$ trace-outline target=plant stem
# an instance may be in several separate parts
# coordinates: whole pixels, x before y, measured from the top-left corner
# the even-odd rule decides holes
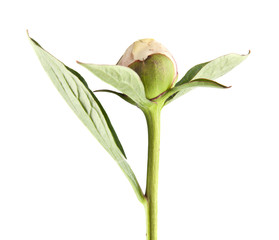
[[[144,112],[146,118],[148,129],[148,159],[147,172],[146,191],[145,195],[146,199],[145,205],[146,217],[146,232],[147,240],[157,240],[157,208],[158,202],[157,198],[158,194],[158,183],[159,161],[160,139],[160,118],[161,106],[155,103],[153,106]]]

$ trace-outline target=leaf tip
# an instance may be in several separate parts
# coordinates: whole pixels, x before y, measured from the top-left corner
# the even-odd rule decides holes
[[[251,50],[249,49],[247,54],[243,55],[245,56],[249,56],[251,52]]]
[[[76,59],[76,63],[86,68],[87,68],[88,63],[87,65],[87,63],[81,62],[77,60]]]

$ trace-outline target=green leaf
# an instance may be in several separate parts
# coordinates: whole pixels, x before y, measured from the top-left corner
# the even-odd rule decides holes
[[[96,90],[93,92],[105,92],[114,94],[118,96],[129,103],[136,106],[138,105],[130,98],[126,95],[125,94],[110,90],[106,89],[102,89],[100,90]]]
[[[36,41],[29,37],[32,45],[43,67],[54,84],[55,86],[66,101],[79,118],[107,151],[116,161],[130,182],[139,200],[144,201],[143,193],[133,172],[125,159],[125,154],[118,138],[104,109],[96,97],[88,87],[87,84],[80,74],[65,65],[42,48]]]
[[[105,82],[111,85],[129,97],[141,108],[150,106],[153,103],[146,98],[145,93],[144,87],[137,73],[131,69],[127,67],[116,65],[103,65],[89,64],[77,62],[86,68],[99,78]]]
[[[225,55],[218,58],[214,60],[200,64],[197,65],[190,69],[185,75],[176,85],[177,86],[184,84],[193,80],[202,78],[214,80],[220,77],[231,70],[238,65],[244,60],[247,58],[250,53],[250,50],[247,55],[231,54]]]
[[[183,85],[176,86],[166,93],[166,96],[164,96],[165,100],[166,98],[165,105],[169,103],[175,99],[185,94],[193,89],[197,87],[204,87],[223,88],[230,88],[230,86],[226,86],[214,81],[207,79],[196,79],[187,83],[181,84]]]
[[[208,62],[204,63],[202,63],[195,66],[190,69],[179,82],[177,82],[175,86],[178,86],[188,82],[192,80],[195,76]]]

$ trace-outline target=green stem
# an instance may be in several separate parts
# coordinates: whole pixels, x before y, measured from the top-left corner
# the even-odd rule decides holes
[[[144,205],[146,212],[146,232],[147,240],[157,240],[157,212],[158,198],[157,200],[158,192],[158,183],[159,161],[160,139],[160,118],[161,106],[155,103],[152,107],[145,111],[144,111],[147,123],[148,129],[148,162],[147,171],[146,194],[145,192],[146,201]]]

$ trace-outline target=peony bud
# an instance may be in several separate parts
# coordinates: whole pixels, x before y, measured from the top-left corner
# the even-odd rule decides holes
[[[126,66],[134,70],[139,76],[144,85],[146,97],[149,99],[153,99],[159,96],[172,87],[177,79],[177,68],[176,63],[174,59],[168,50],[162,45],[156,41],[152,39],[143,39],[135,42],[131,45],[128,48],[117,64],[118,65]]]

